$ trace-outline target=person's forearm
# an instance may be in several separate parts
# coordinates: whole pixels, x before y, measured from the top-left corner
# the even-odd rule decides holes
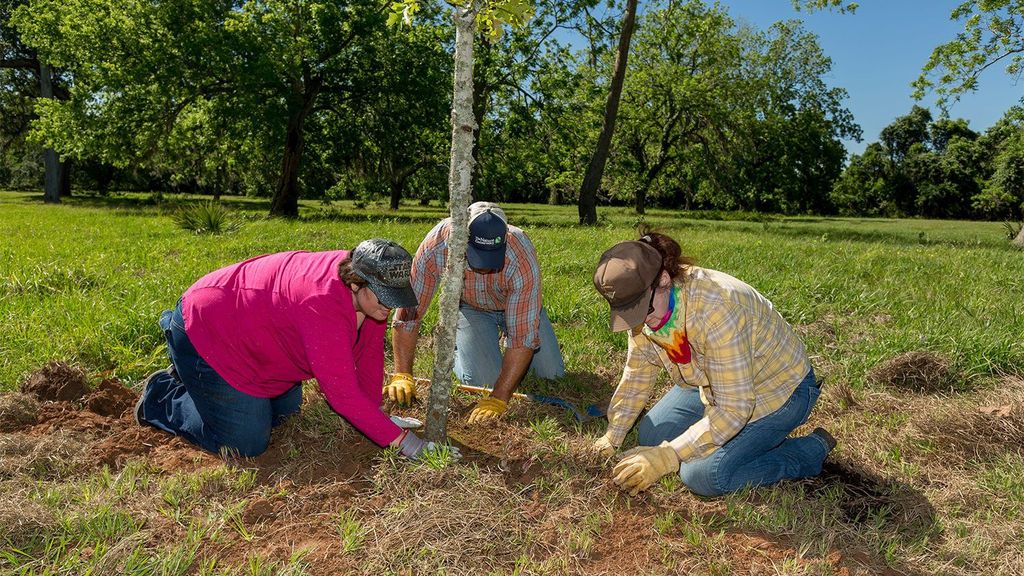
[[[407,331],[400,327],[392,327],[392,340],[394,360],[394,371],[397,373],[405,373],[412,374],[418,337],[417,331]]]
[[[529,348],[513,348],[506,350],[503,359],[501,371],[493,389],[492,396],[507,402],[511,397],[528,370],[535,351]]]

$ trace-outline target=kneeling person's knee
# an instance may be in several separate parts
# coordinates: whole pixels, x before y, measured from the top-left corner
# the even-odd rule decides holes
[[[254,433],[237,435],[227,441],[222,443],[222,450],[226,449],[233,452],[237,452],[238,455],[244,457],[255,457],[260,455],[266,451],[269,445],[270,439],[270,434],[268,429],[265,433]]]
[[[703,458],[699,460],[682,464],[680,470],[679,474],[682,481],[691,491],[698,495],[707,497],[722,496],[725,492],[718,485],[717,478],[717,474],[711,458]]]

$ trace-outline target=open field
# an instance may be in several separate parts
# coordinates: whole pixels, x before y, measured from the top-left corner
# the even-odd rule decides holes
[[[345,203],[305,205],[298,221],[267,220],[263,202],[227,198],[242,226],[231,234],[200,237],[176,227],[171,217],[181,200],[153,204],[146,195],[74,199],[62,206],[43,206],[35,195],[0,192],[0,438],[0,572],[19,574],[434,574],[1022,574],[1024,564],[1024,253],[1010,248],[1001,223],[793,218],[652,211],[644,220],[676,238],[698,263],[739,277],[761,290],[804,336],[825,390],[808,426],[825,426],[840,440],[821,478],[713,499],[697,498],[672,478],[636,498],[621,495],[609,481],[607,464],[585,454],[586,445],[604,430],[601,421],[579,425],[553,407],[516,403],[497,425],[466,426],[472,396],[454,395],[450,434],[467,458],[453,467],[410,464],[376,448],[332,414],[313,386],[307,386],[302,415],[275,433],[269,453],[255,460],[224,462],[152,429],[139,429],[127,414],[141,377],[167,364],[156,319],[196,278],[220,266],[269,251],[350,247],[366,237],[389,236],[411,251],[443,213],[440,207],[405,206],[397,212]],[[508,205],[510,222],[527,230],[541,255],[545,302],[566,357],[568,378],[552,386],[527,381],[526,388],[589,402],[608,401],[625,356],[625,340],[607,330],[607,306],[590,284],[593,267],[604,248],[632,236],[638,216],[622,208],[603,209],[601,227],[579,228],[574,207]],[[89,384],[67,400],[42,402],[16,391],[50,361],[65,361],[74,368],[47,375]],[[416,375],[430,376],[430,338],[423,338]],[[424,417],[422,404],[399,412]]]

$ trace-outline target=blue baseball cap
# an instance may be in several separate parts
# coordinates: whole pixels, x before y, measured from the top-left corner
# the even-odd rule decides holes
[[[507,233],[508,229],[505,213],[498,205],[490,202],[476,202],[469,206],[469,243],[467,253],[467,258],[470,268],[477,270],[502,270],[505,262]]]

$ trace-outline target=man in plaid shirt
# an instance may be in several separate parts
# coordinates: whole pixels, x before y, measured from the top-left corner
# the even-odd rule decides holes
[[[535,249],[522,229],[508,225],[504,211],[495,203],[477,202],[470,206],[469,242],[456,338],[455,374],[462,383],[492,389],[492,395],[481,400],[470,414],[470,423],[496,418],[506,411],[508,399],[530,369],[540,378],[553,379],[564,375],[564,364],[552,326],[542,306],[540,273]],[[419,303],[417,309],[402,309],[394,316],[392,336],[395,372],[384,391],[389,397],[404,405],[415,397],[412,372],[420,323],[434,295],[448,256],[447,244],[452,220],[446,217],[425,236],[414,257],[411,282]],[[503,355],[499,340],[503,332],[505,336],[505,350]]]

